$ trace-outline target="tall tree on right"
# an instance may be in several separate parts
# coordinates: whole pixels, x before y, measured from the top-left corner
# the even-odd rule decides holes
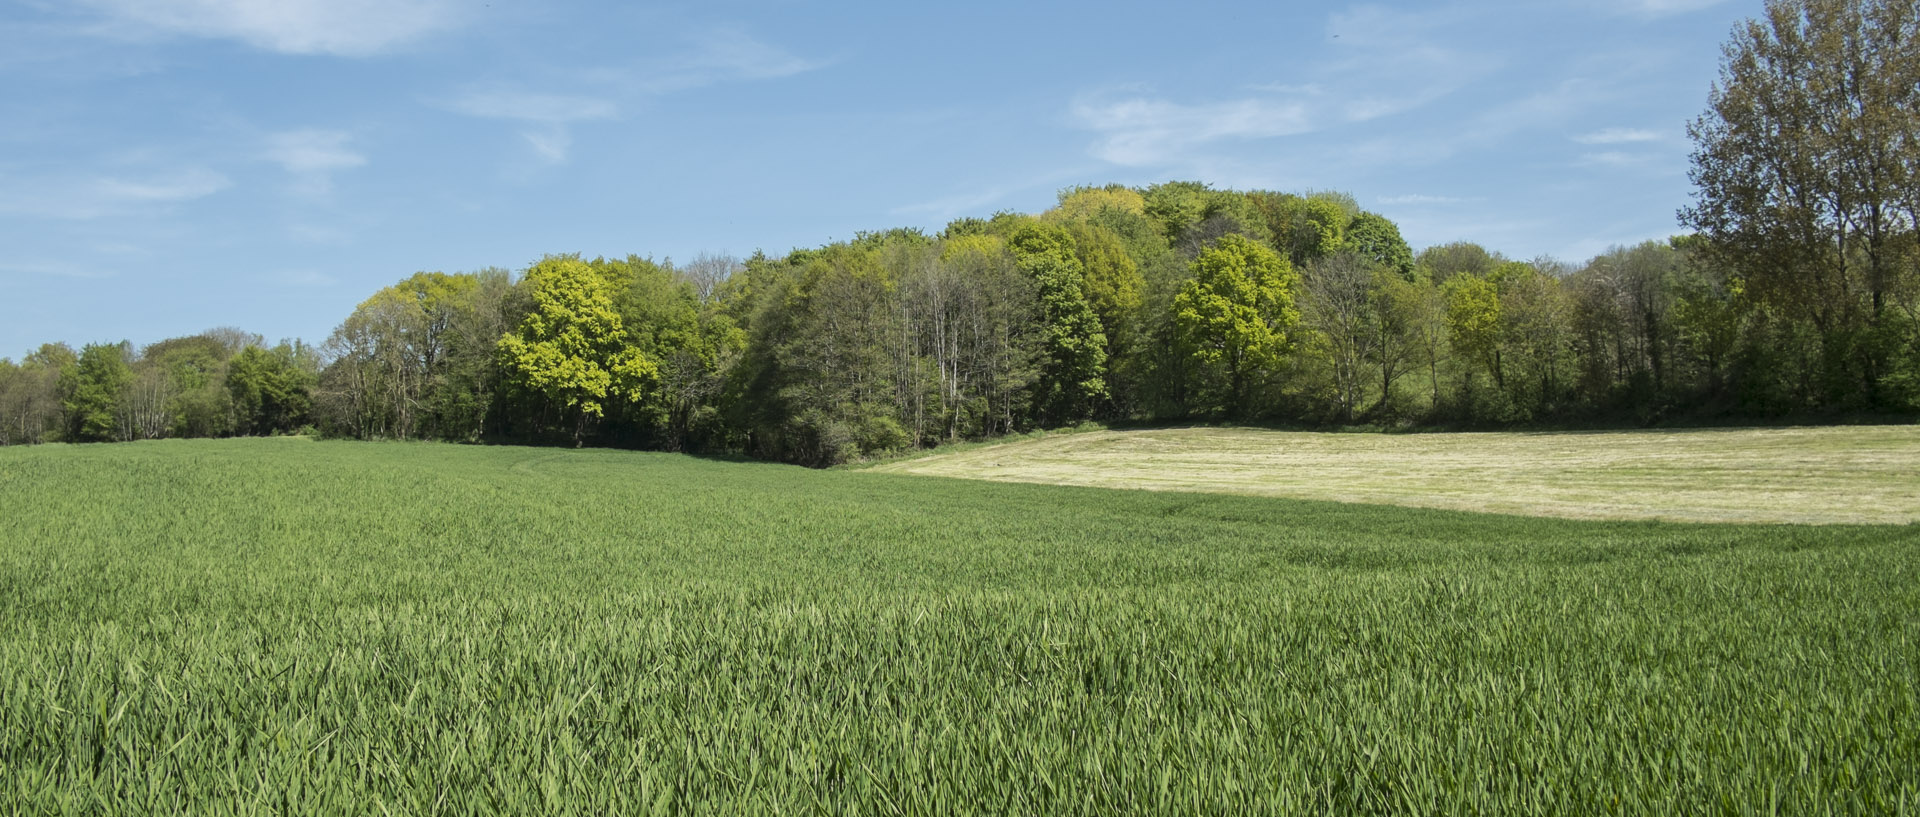
[[[1914,366],[1915,229],[1920,220],[1920,7],[1910,0],[1770,0],[1762,17],[1740,26],[1725,47],[1721,71],[1706,112],[1688,128],[1696,146],[1691,177],[1697,188],[1695,205],[1680,211],[1680,221],[1703,234],[1715,259],[1742,279],[1748,293],[1782,317],[1811,324],[1821,341],[1830,404],[1887,405],[1897,399],[1885,389],[1905,367]]]

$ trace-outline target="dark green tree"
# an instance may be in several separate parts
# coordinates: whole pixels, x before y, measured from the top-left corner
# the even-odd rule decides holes
[[[126,344],[88,344],[82,349],[74,366],[64,372],[61,381],[62,402],[65,414],[67,439],[78,442],[105,441],[125,438],[117,422],[123,391],[133,377]]]
[[[1017,265],[1034,280],[1041,331],[1043,361],[1037,386],[1035,404],[1041,425],[1066,425],[1088,419],[1108,393],[1106,380],[1107,340],[1098,317],[1084,290],[1085,270],[1075,253],[1071,235],[1060,227],[1033,223],[1016,230],[1008,243]]]
[[[1370,212],[1361,212],[1352,219],[1346,229],[1345,249],[1368,261],[1370,265],[1391,270],[1411,280],[1415,274],[1411,249],[1402,237],[1396,224],[1383,216]]]
[[[317,377],[309,352],[296,343],[284,342],[269,350],[256,346],[246,346],[228,362],[226,384],[233,402],[236,431],[241,434],[262,435],[293,432],[309,422],[312,403],[311,388]]]

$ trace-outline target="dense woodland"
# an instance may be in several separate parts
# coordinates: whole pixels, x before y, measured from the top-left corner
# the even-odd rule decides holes
[[[19,364],[0,363],[0,438],[9,443],[282,433],[309,428],[345,437],[549,442],[741,453],[813,464],[1086,421],[1230,420],[1319,425],[1475,425],[1773,417],[1841,412],[1913,412],[1920,401],[1920,344],[1911,279],[1874,314],[1864,288],[1855,321],[1828,329],[1833,304],[1767,300],[1694,237],[1617,249],[1575,268],[1547,259],[1516,261],[1466,242],[1411,252],[1393,223],[1341,195],[1222,191],[1189,182],[1067,190],[1047,213],[957,220],[938,235],[899,229],[776,257],[698,258],[692,264],[552,255],[521,272],[419,273],[372,294],[318,348],[222,330],[147,345],[44,346]]]
[[[1920,413],[1920,103],[1913,3],[1814,0],[1778,3],[1733,37],[1709,110],[1693,124],[1696,203],[1679,214],[1687,236],[1613,250],[1577,266],[1546,258],[1517,260],[1468,242],[1411,250],[1394,223],[1342,194],[1223,190],[1193,182],[1066,189],[1047,212],[959,219],[937,234],[899,228],[783,255],[666,261],[549,256],[523,270],[416,274],[371,295],[318,347],[225,329],[149,344],[45,345],[16,363],[0,358],[0,444],[303,432],[361,438],[536,442],[730,453],[816,464],[1081,422],[1223,421],[1388,427],[1662,423]]]

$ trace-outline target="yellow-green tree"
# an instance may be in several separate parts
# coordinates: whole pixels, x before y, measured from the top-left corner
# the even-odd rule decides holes
[[[1276,365],[1286,352],[1300,318],[1298,303],[1299,278],[1289,262],[1262,244],[1230,233],[1199,254],[1191,265],[1193,277],[1174,299],[1176,329],[1196,362],[1221,371],[1226,381],[1228,411],[1238,417],[1249,410],[1250,385],[1257,374]]]
[[[528,290],[533,306],[518,326],[500,339],[496,349],[507,383],[525,393],[545,399],[553,410],[571,416],[573,441],[578,446],[590,425],[600,419],[611,401],[640,402],[658,374],[658,363],[627,343],[627,333],[614,306],[609,283],[589,265],[577,259],[561,257],[546,259],[529,269],[521,284]]]
[[[1484,366],[1497,385],[1504,389],[1504,375],[1501,358],[1502,306],[1496,282],[1490,278],[1471,274],[1458,274],[1447,279],[1443,287],[1447,301],[1446,323],[1449,329],[1453,348],[1457,353]]]
[[[1146,211],[1146,201],[1138,191],[1119,185],[1108,185],[1103,187],[1077,187],[1061,191],[1058,196],[1058,205],[1043,215],[1047,219],[1057,221],[1081,221],[1093,219],[1110,210],[1135,215],[1144,215]]]

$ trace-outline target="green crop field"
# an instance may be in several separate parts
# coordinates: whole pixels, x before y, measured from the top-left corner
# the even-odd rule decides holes
[[[657,454],[260,439],[0,449],[0,814],[451,813],[1111,814],[1116,813],[1915,813],[1920,801],[1920,526],[1757,526],[1566,520],[1238,496],[1016,484],[710,461]]]
[[[1578,518],[1727,522],[1897,524],[1920,521],[1920,425],[1798,428],[1516,433],[1342,434],[1205,427],[1057,434],[932,454],[873,466],[876,471],[1018,482],[1209,492]]]

